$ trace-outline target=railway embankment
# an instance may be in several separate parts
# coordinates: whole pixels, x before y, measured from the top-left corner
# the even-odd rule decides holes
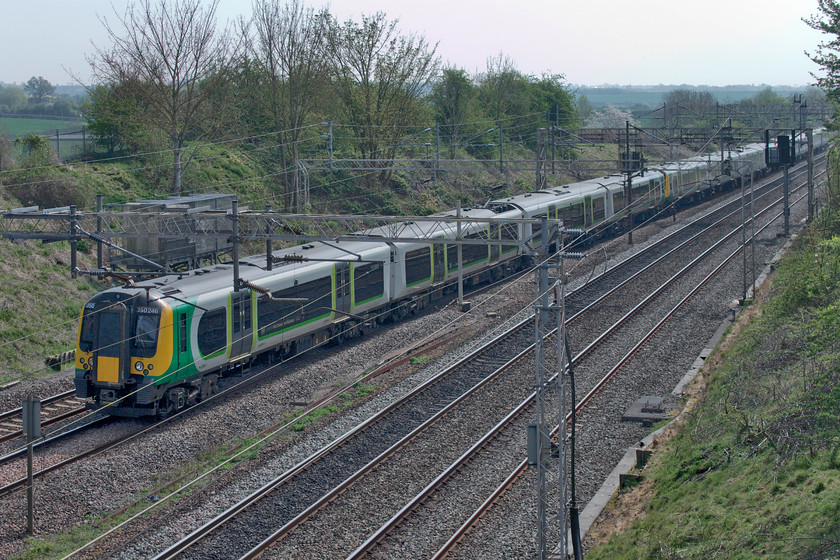
[[[645,467],[631,472],[631,487],[616,494],[586,537],[587,559],[714,558],[832,558],[840,556],[840,215],[828,210],[794,244],[785,257],[775,264],[772,276],[713,353],[689,390],[692,406],[650,444],[653,455]]]

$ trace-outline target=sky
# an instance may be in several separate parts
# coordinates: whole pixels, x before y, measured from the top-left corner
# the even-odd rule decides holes
[[[817,13],[817,0],[534,0],[333,0],[329,2],[305,0],[313,8],[328,7],[337,20],[359,20],[361,15],[384,11],[390,19],[398,19],[401,32],[422,35],[434,46],[442,62],[473,74],[486,70],[488,59],[502,54],[513,62],[521,73],[539,76],[544,73],[563,74],[569,84],[592,86],[607,84],[631,85],[681,84],[719,86],[736,84],[803,85],[815,82],[810,73],[819,71],[803,52],[812,52],[826,37],[808,27],[801,19]],[[39,74],[55,85],[74,84],[73,74],[86,83],[90,75],[86,57],[94,52],[93,44],[104,48],[110,44],[99,18],[115,22],[115,8],[121,16],[130,0],[0,0],[0,82],[21,83]],[[218,10],[220,24],[251,13],[251,0],[220,0]]]

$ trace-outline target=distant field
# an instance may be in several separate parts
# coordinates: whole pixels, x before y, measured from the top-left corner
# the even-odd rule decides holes
[[[84,123],[79,121],[67,121],[44,119],[14,118],[10,117],[2,117],[0,120],[0,135],[15,137],[23,136],[30,133],[37,134],[55,134],[58,129],[61,133],[77,131],[81,129]]]
[[[580,92],[585,95],[590,103],[595,107],[600,107],[609,104],[619,107],[630,107],[638,104],[650,107],[661,106],[667,93],[663,92],[618,92],[598,93],[590,91]]]

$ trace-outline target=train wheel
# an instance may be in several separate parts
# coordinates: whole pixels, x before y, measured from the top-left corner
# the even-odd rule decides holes
[[[159,409],[159,416],[164,419],[184,409],[187,402],[186,391],[182,388],[174,388],[166,391],[166,392],[160,402]]]
[[[158,415],[161,419],[165,419],[172,415],[175,411],[175,405],[171,399],[168,391],[160,401],[158,409]]]

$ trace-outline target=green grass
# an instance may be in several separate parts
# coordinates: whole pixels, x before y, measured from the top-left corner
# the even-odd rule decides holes
[[[69,121],[46,119],[37,119],[6,117],[0,118],[0,135],[6,135],[12,137],[20,137],[30,133],[40,135],[46,134],[54,135],[58,129],[61,133],[77,131],[82,129],[85,123],[81,121]]]
[[[763,314],[740,332],[736,344],[722,355],[722,363],[709,378],[708,394],[665,450],[655,455],[644,475],[655,485],[655,491],[642,516],[630,529],[588,552],[587,559],[694,559],[723,558],[739,560],[840,557],[840,422],[836,413],[840,408],[840,228],[830,219],[811,230],[819,233],[801,242],[795,252],[778,264],[772,300],[762,307]]]

